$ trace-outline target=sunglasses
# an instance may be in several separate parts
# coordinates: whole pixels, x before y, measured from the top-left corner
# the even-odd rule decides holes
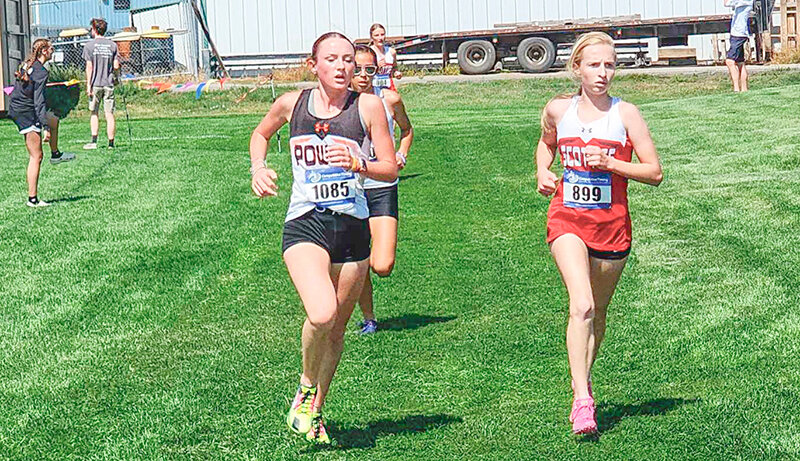
[[[355,68],[355,75],[360,75],[363,69],[367,76],[372,76],[376,74],[377,70],[377,66],[371,65],[364,66],[360,66],[356,65]]]

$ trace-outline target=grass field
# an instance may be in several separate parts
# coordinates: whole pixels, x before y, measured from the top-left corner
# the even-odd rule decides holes
[[[565,80],[537,80],[402,87],[417,136],[407,168],[402,172],[400,246],[394,275],[376,283],[376,309],[384,329],[374,336],[358,337],[352,324],[325,413],[338,446],[319,452],[288,431],[282,422],[300,372],[300,328],[304,315],[280,257],[280,233],[291,183],[285,131],[283,156],[273,146],[267,160],[277,168],[284,193],[278,199],[258,200],[249,191],[247,139],[270,103],[267,91],[258,91],[242,105],[230,104],[236,94],[216,93],[196,104],[189,97],[130,93],[134,143],[129,143],[121,110],[117,151],[78,152],[88,133],[85,110],[64,120],[62,148],[79,153],[76,162],[43,168],[40,195],[55,205],[34,211],[25,207],[24,148],[10,120],[0,123],[0,268],[0,459],[13,459],[782,459],[800,458],[800,151],[800,73],[773,73],[754,76],[751,93],[733,95],[722,77],[628,77],[615,82],[614,93],[640,105],[662,158],[666,181],[657,188],[632,183],[629,190],[634,226],[634,249],[609,313],[609,332],[593,374],[602,436],[589,440],[572,437],[567,419],[571,399],[564,338],[567,297],[544,241],[546,200],[535,192],[532,151],[539,133],[539,112],[548,98],[573,86]]]

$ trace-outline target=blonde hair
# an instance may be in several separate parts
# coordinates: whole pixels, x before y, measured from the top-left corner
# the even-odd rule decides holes
[[[611,46],[614,53],[614,58],[616,61],[616,53],[613,39],[607,33],[596,31],[582,34],[574,44],[569,58],[566,64],[566,68],[571,72],[574,79],[580,81],[579,69],[583,56],[583,52],[588,46],[597,45],[607,45]],[[549,132],[555,129],[547,119],[545,110],[543,109],[540,122],[542,128],[542,132]],[[582,93],[582,88],[579,84],[577,91],[574,94],[568,93],[559,94],[551,99],[547,104],[545,108],[554,100],[571,98]]]

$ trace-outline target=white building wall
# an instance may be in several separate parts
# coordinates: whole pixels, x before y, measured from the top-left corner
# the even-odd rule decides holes
[[[386,25],[388,35],[408,35],[494,28],[494,24],[639,14],[645,19],[730,13],[721,0],[206,0],[210,31],[222,56],[254,54],[308,53],[314,40],[322,33],[333,30],[339,31],[354,39],[367,37],[370,25],[376,22]],[[706,37],[690,37],[689,45],[698,48],[699,59],[711,59],[713,39]],[[654,57],[655,45],[651,45],[651,53]]]

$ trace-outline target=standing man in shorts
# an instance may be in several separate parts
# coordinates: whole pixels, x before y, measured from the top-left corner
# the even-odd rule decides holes
[[[114,115],[114,89],[115,73],[120,67],[117,44],[104,37],[107,30],[107,22],[101,18],[95,18],[90,21],[92,39],[83,48],[83,58],[86,62],[87,93],[91,115],[90,120],[92,141],[84,145],[84,149],[91,150],[96,149],[99,129],[99,106],[102,99],[107,125],[108,149],[115,148],[114,139],[116,126]]]
[[[748,91],[748,74],[744,64],[745,58],[744,46],[748,43],[750,34],[749,27],[749,18],[753,8],[753,0],[724,0],[724,5],[734,9],[731,23],[730,38],[730,45],[725,62],[728,68],[732,82],[734,92]]]

